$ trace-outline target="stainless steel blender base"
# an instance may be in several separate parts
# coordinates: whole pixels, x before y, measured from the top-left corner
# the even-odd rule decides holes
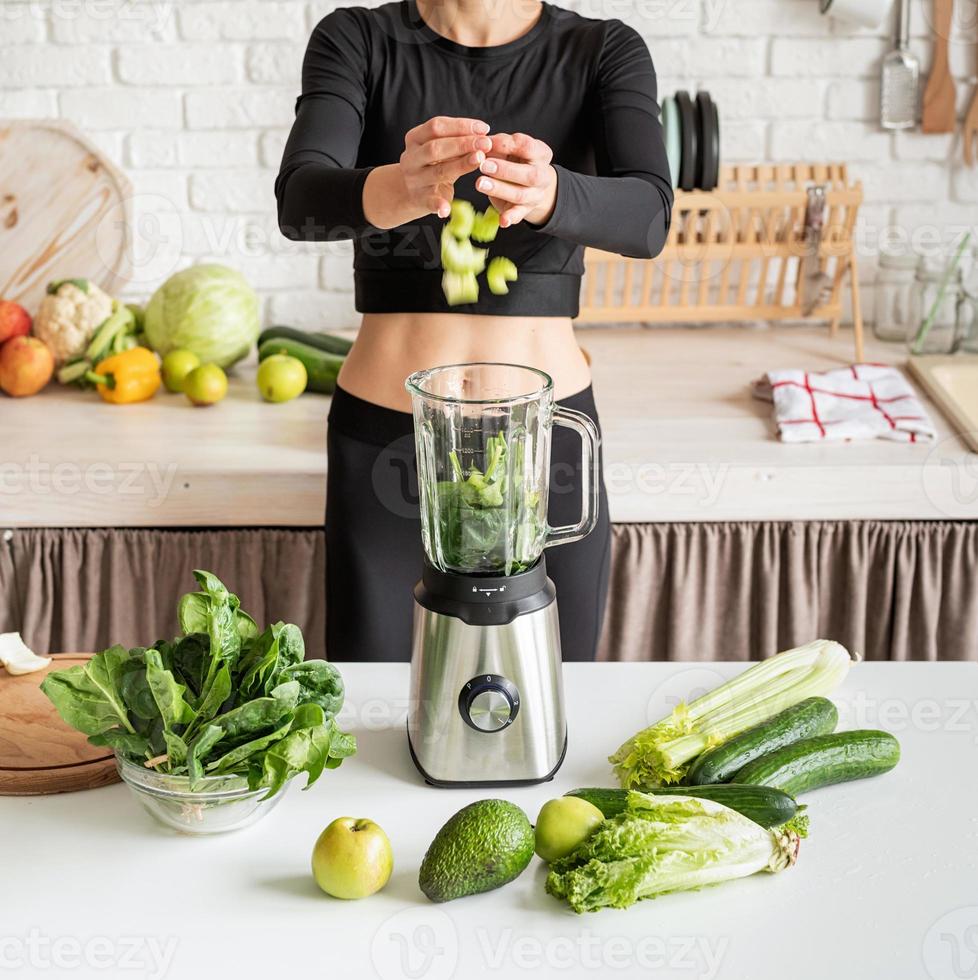
[[[554,777],[567,749],[557,608],[555,599],[543,608],[516,616],[511,622],[500,625],[470,625],[453,615],[435,612],[416,602],[408,732],[411,754],[420,772],[429,783],[439,786],[487,786],[538,783]]]

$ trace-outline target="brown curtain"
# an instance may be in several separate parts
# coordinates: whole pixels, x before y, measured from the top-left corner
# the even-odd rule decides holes
[[[978,524],[965,522],[859,522],[706,523],[618,525],[614,526],[611,592],[599,657],[608,660],[731,660],[759,658],[818,637],[832,638],[871,660],[978,660]]]
[[[978,660],[978,523],[880,521],[614,525],[610,598],[599,658],[609,660],[698,660],[759,658],[819,636],[836,639],[871,660]],[[281,530],[31,529],[0,533],[0,630],[20,630],[28,644],[40,652],[100,649],[113,642],[137,646],[176,633],[176,602],[192,586],[192,568],[207,568],[222,578],[259,622],[281,619],[301,625],[311,657],[324,655],[325,545],[321,529]]]
[[[128,646],[142,645],[177,634],[176,607],[181,594],[195,589],[192,569],[201,568],[214,572],[240,598],[242,606],[261,624],[281,619],[302,626],[309,656],[323,657],[325,640],[325,534],[319,529],[185,530],[117,529],[32,529],[14,531],[9,542],[8,573],[12,567],[14,579],[0,578],[0,610],[19,594],[20,612],[12,618],[29,646],[38,651],[90,651],[118,642]]]

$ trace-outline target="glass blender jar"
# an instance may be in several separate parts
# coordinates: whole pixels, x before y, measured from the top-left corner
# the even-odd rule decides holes
[[[593,530],[597,519],[598,473],[596,462],[598,434],[590,417],[555,404],[551,377],[535,369],[511,364],[475,363],[434,368],[411,375],[406,386],[413,399],[423,544],[429,561],[441,571],[467,575],[513,575],[528,570],[538,561],[545,547],[578,540]],[[582,513],[578,524],[553,528],[547,522],[550,447],[553,424],[569,427],[580,435],[582,447]]]
[[[514,364],[473,363],[438,367],[413,374],[405,381],[413,405],[424,559],[422,577],[416,588],[408,726],[409,746],[418,769],[429,784],[445,786],[536,783],[553,777],[567,747],[555,585],[546,575],[545,548],[580,539],[594,529],[598,514],[598,433],[589,417],[555,404],[551,377],[535,369]],[[554,425],[570,427],[581,437],[582,511],[577,524],[552,528],[547,521],[551,437]]]

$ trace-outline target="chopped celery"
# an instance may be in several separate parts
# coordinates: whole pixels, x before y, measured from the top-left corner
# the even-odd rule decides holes
[[[475,248],[469,239],[456,239],[447,226],[442,230],[441,243],[441,259],[443,268],[449,272],[462,274],[467,273],[480,273],[485,269],[486,259],[486,250]]]
[[[465,272],[459,273],[446,270],[443,274],[442,281],[442,287],[448,305],[452,306],[477,302],[479,293],[478,283],[474,272]]]
[[[475,217],[475,209],[469,201],[460,198],[452,201],[447,227],[454,237],[460,239],[468,239],[471,234]]]
[[[833,641],[817,640],[803,646],[784,652],[755,664],[728,682],[688,704],[680,704],[667,716],[629,739],[609,758],[623,787],[638,789],[680,782],[692,760],[703,752],[764,721],[806,698],[827,695],[845,678],[852,660],[846,648]]]
[[[485,211],[476,213],[471,232],[471,239],[481,243],[490,243],[495,239],[499,228],[499,212],[490,205]]]
[[[491,292],[496,295],[506,295],[509,291],[507,282],[516,281],[518,277],[517,269],[514,263],[508,258],[501,256],[497,256],[490,261],[486,276],[488,285]]]

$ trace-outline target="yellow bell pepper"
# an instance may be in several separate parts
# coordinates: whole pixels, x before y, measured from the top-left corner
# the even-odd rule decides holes
[[[155,353],[144,347],[135,347],[104,359],[97,364],[94,371],[85,376],[94,382],[101,397],[107,402],[115,404],[126,404],[147,400],[155,394],[161,383],[160,365]]]

